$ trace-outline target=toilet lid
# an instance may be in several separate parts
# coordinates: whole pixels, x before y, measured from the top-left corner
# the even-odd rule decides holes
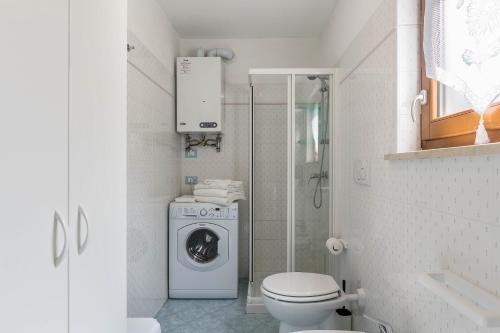
[[[275,294],[294,297],[311,297],[334,294],[339,292],[340,288],[332,277],[328,275],[312,273],[290,272],[271,275],[264,279],[262,286],[265,290]]]

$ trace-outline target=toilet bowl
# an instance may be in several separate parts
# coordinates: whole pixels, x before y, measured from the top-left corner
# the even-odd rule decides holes
[[[341,329],[339,320],[336,316],[335,310],[342,307],[347,303],[347,299],[333,278],[328,275],[312,273],[288,272],[271,275],[263,280],[261,287],[263,302],[266,308],[273,317],[280,321],[280,333],[284,333],[313,330],[330,330]]]

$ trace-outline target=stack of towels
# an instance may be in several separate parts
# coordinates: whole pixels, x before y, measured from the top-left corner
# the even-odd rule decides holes
[[[240,200],[246,200],[242,182],[240,181],[226,180],[212,179],[208,179],[194,186],[194,198],[196,202],[200,202],[211,203],[228,206],[235,201]]]

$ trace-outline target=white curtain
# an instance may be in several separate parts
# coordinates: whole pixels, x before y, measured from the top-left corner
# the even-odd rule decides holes
[[[427,76],[455,90],[471,103],[473,109],[482,116],[476,132],[476,144],[488,143],[489,139],[484,126],[483,115],[490,105],[500,95],[500,0],[426,0],[426,5],[424,25],[424,48]]]

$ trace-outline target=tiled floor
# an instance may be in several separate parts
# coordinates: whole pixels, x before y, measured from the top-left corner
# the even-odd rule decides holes
[[[279,330],[279,322],[267,314],[245,314],[246,297],[248,281],[241,281],[239,287],[239,298],[234,300],[179,300],[169,299],[156,316],[161,325],[162,333],[230,333],[234,332],[243,333],[277,333]]]

